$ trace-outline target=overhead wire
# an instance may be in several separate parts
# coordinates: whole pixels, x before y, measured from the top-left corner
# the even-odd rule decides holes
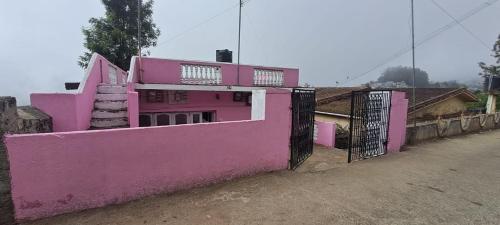
[[[169,38],[158,43],[155,47],[158,47],[162,45],[170,42],[192,31],[197,29],[202,26],[227,13],[229,12],[240,5],[239,3],[238,3],[231,6],[204,20],[192,26]],[[253,0],[244,0],[242,4],[243,5],[244,5],[252,1]]]
[[[437,29],[430,33],[424,38],[420,40],[415,43],[415,47],[418,47],[427,42],[431,40],[460,23],[499,1],[500,0],[490,0],[469,11],[460,17],[455,21],[453,21]],[[372,67],[368,70],[358,75],[352,77],[346,81],[340,84],[342,85],[358,79],[367,75],[382,66],[402,56],[411,51],[411,45],[401,49],[394,54]]]
[[[443,7],[434,0],[430,0],[431,2],[445,14],[457,23],[461,28],[475,39],[483,46],[487,49],[490,50],[490,46],[489,48],[488,45],[475,34],[469,29],[459,21],[450,13]]]

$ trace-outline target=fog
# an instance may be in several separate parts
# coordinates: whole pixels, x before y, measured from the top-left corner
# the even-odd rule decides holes
[[[376,79],[386,67],[401,65],[411,66],[411,54],[407,53],[385,63],[392,55],[411,45],[409,0],[361,1],[329,0],[249,0],[243,7],[242,26],[241,63],[274,66],[295,67],[300,69],[300,82],[320,86],[335,86],[337,82],[346,86],[356,85]],[[81,28],[88,25],[88,18],[103,16],[104,9],[100,1],[39,0],[23,1],[0,0],[0,50],[0,96],[9,95],[17,97],[19,104],[29,104],[29,93],[63,91],[65,81],[81,81],[84,70],[77,65],[78,57],[84,52]],[[238,21],[238,0],[156,0],[154,7],[154,20],[162,32],[158,46],[148,49],[154,57],[172,58],[176,59],[215,60],[215,49],[232,49],[236,60]],[[494,63],[490,50],[500,31],[500,2],[488,7],[461,23],[490,48],[487,48],[457,25],[419,46],[416,50],[416,63],[418,67],[428,72],[432,81],[457,80],[465,81],[476,79],[480,70],[477,64],[481,61]],[[415,1],[416,39],[421,40],[434,31],[453,21],[429,0]],[[457,19],[487,1],[453,0],[435,0]]]

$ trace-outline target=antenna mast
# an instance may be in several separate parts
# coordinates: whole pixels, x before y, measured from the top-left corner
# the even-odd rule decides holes
[[[238,51],[237,68],[237,84],[240,85],[240,50],[241,32],[241,16],[242,4],[243,4],[242,0],[239,0],[239,18],[238,35]]]
[[[411,33],[412,37],[412,67],[413,73],[412,78],[413,82],[412,93],[413,111],[413,115],[414,129],[416,129],[416,123],[417,125],[416,116],[416,110],[415,112],[416,106],[416,78],[415,59],[415,33],[414,14],[414,0],[411,0],[411,17],[412,29]]]
[[[137,7],[138,17],[137,21],[138,25],[138,32],[137,36],[138,44],[138,49],[139,67],[139,81],[143,82],[142,81],[142,70],[141,66],[142,62],[141,57],[142,53],[141,44],[141,12],[142,0],[138,0],[138,5]],[[132,72],[133,74],[133,71]]]

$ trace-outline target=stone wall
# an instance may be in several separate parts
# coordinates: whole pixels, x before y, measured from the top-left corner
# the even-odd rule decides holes
[[[454,136],[495,129],[500,129],[500,112],[493,114],[484,114],[473,116],[467,116],[455,118],[439,120],[418,124],[416,128],[412,126],[407,127],[406,144],[417,144],[424,141]]]
[[[14,224],[14,220],[13,205],[11,197],[10,185],[10,181],[9,164],[7,157],[6,148],[3,141],[3,137],[5,133],[9,132],[13,132],[17,133],[17,114],[16,99],[12,97],[0,97],[0,224]]]
[[[52,132],[52,119],[44,113],[37,109],[29,106],[23,106],[18,108],[14,97],[0,97],[0,224],[5,225],[15,224],[14,216],[14,212],[11,194],[9,163],[5,145],[3,139],[4,135],[8,133],[33,133]]]
[[[14,214],[10,188],[10,179],[9,168],[6,151],[6,148],[3,142],[4,141],[0,141],[0,224],[14,224]]]

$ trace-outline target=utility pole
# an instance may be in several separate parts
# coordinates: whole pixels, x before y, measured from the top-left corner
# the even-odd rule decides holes
[[[240,83],[240,50],[241,32],[241,18],[242,4],[243,4],[242,0],[239,0],[239,17],[238,34],[238,51],[237,68],[237,84],[239,87]]]
[[[412,93],[413,111],[413,115],[414,129],[416,129],[416,123],[417,125],[416,116],[416,78],[415,59],[415,33],[414,14],[414,0],[411,0],[411,19],[412,27],[411,31],[412,39],[412,68],[413,72],[412,76],[413,84]]]
[[[497,99],[495,95],[493,94],[492,89],[493,77],[495,76],[492,74],[489,75],[488,93],[488,97],[486,107],[486,113],[488,114],[492,114],[496,113],[496,103]]]
[[[138,25],[138,32],[137,36],[138,44],[138,49],[139,69],[139,81],[142,82],[142,72],[141,63],[142,65],[141,58],[142,53],[141,44],[141,12],[142,0],[138,0],[138,7],[137,9],[138,13],[138,17],[137,21]],[[135,71],[131,71],[132,74]]]

